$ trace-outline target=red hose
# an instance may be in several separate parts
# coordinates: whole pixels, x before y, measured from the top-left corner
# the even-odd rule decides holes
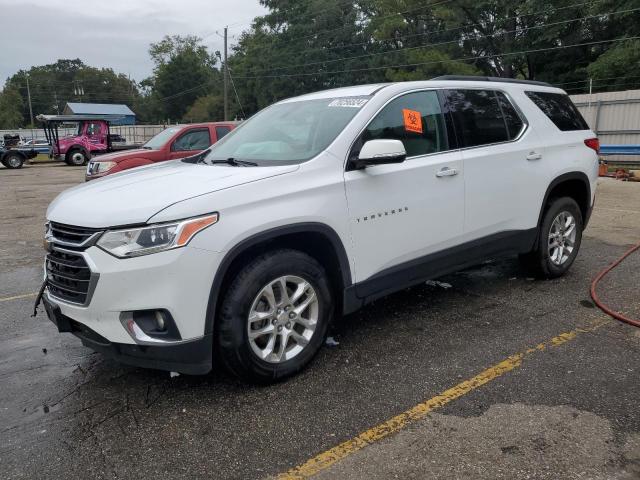
[[[621,263],[625,259],[634,252],[640,249],[640,244],[637,244],[626,252],[624,255],[600,272],[593,281],[591,285],[591,291],[590,289],[591,296],[597,306],[603,311],[612,317],[616,319],[636,327],[640,327],[640,321],[628,318],[620,313],[612,310],[601,302],[596,292],[596,288],[598,284],[607,274]]]

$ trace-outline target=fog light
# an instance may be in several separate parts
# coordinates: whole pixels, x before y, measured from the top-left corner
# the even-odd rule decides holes
[[[144,310],[124,312],[120,313],[120,319],[122,324],[135,341],[140,344],[167,343],[178,342],[182,340],[180,333],[174,320],[170,313],[164,309],[158,309],[156,310]]]
[[[156,309],[155,313],[156,327],[158,331],[164,331],[166,330],[166,326],[164,316],[162,312]]]

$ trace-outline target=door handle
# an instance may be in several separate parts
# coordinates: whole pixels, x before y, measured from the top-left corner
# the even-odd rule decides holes
[[[444,167],[436,173],[436,177],[440,177],[438,178],[445,177],[454,176],[458,174],[458,170],[454,168]]]
[[[531,151],[526,157],[527,160],[530,161],[540,160],[542,157],[542,155],[541,154],[534,151]]]

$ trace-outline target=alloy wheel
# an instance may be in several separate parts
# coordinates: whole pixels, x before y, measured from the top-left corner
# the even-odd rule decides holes
[[[577,225],[574,216],[567,211],[561,211],[552,222],[548,238],[548,252],[549,258],[554,265],[561,266],[569,259],[575,247]]]
[[[316,292],[309,282],[298,276],[286,275],[273,280],[263,287],[253,301],[247,321],[248,337],[253,352],[261,359],[270,363],[279,363],[292,359],[303,351],[308,344],[316,329],[319,312],[319,302]]]

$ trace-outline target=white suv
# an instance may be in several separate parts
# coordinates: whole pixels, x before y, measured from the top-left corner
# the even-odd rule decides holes
[[[214,353],[233,373],[255,382],[269,382],[291,375],[308,363],[321,346],[332,318],[355,310],[384,295],[499,255],[518,254],[544,278],[564,275],[576,257],[593,202],[597,175],[598,141],[564,91],[539,82],[509,81],[483,77],[443,77],[429,81],[358,86],[319,92],[285,100],[264,109],[204,153],[187,159],[134,169],[64,191],[48,208],[46,276],[42,297],[48,314],[61,331],[73,332],[86,345],[126,363],[199,375],[210,371]]]

